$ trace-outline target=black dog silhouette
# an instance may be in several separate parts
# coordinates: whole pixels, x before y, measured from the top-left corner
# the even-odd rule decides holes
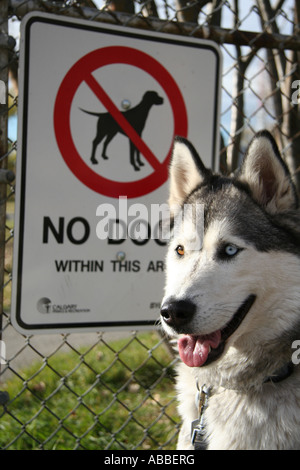
[[[108,159],[106,152],[108,145],[117,133],[126,134],[109,113],[95,113],[81,109],[86,113],[91,115],[98,116],[97,131],[95,139],[93,141],[91,160],[92,164],[97,164],[98,162],[95,157],[96,150],[100,142],[105,138],[102,151],[102,159]],[[122,112],[123,115],[140,137],[145,126],[148,115],[150,110],[153,105],[159,105],[163,104],[163,99],[154,91],[147,91],[144,95],[140,103],[134,107],[126,111]],[[140,166],[144,165],[140,158],[140,153],[130,139],[130,162],[136,171],[140,170]]]

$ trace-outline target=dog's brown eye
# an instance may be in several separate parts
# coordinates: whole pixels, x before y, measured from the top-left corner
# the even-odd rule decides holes
[[[180,256],[183,256],[184,254],[184,247],[182,245],[178,245],[176,249],[176,253]]]

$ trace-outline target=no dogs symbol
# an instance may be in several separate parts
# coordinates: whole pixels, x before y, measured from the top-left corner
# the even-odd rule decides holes
[[[172,149],[172,138],[166,155],[159,159],[151,150],[142,137],[142,133],[147,123],[147,118],[152,106],[159,106],[163,104],[163,99],[157,92],[150,90],[145,90],[143,96],[138,97],[136,105],[127,111],[121,112],[99,82],[95,79],[93,72],[105,66],[115,64],[124,64],[139,68],[151,76],[160,86],[164,91],[169,101],[172,110],[174,125],[173,136],[178,135],[186,137],[188,128],[186,107],[180,89],[171,75],[160,63],[151,56],[139,50],[121,46],[111,46],[92,51],[75,63],[63,80],[57,94],[54,110],[54,130],[59,149],[67,165],[74,175],[85,185],[96,192],[109,197],[117,198],[121,195],[125,195],[129,198],[140,197],[153,191],[165,183],[168,177],[168,165]],[[97,124],[96,131],[91,147],[88,164],[83,160],[74,142],[71,130],[71,108],[76,92],[82,83],[85,83],[106,109],[108,113],[94,113],[84,109],[85,112],[96,115]],[[143,165],[144,157],[152,168],[151,174],[138,180],[130,181],[115,181],[102,176],[93,169],[97,164],[100,158],[95,156],[98,145],[102,143],[101,163],[108,158],[109,145],[118,132],[124,135],[131,141],[128,159],[135,177]]]

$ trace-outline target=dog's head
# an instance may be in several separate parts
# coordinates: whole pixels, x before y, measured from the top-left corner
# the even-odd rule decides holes
[[[143,100],[151,105],[159,105],[163,104],[164,101],[162,97],[159,96],[157,92],[153,91],[148,91],[144,94],[143,99]]]
[[[231,177],[216,175],[206,168],[191,143],[181,138],[176,138],[170,168],[170,191],[169,202],[173,218],[173,235],[168,249],[165,294],[161,309],[161,321],[166,332],[171,335],[180,335],[178,343],[181,358],[188,366],[195,367],[207,366],[226,354],[231,344],[237,347],[239,339],[247,337],[248,345],[265,341],[271,341],[287,327],[285,320],[279,312],[295,301],[295,286],[299,281],[299,229],[294,229],[292,219],[287,216],[291,213],[295,214],[298,203],[296,192],[288,169],[280,155],[274,139],[267,131],[262,131],[255,136],[251,142],[239,171]],[[296,276],[291,286],[291,276]]]

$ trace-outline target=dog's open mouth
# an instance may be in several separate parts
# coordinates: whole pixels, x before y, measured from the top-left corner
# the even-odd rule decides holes
[[[204,365],[207,365],[219,358],[223,353],[226,341],[236,330],[239,326],[251,308],[256,298],[255,294],[250,294],[239,308],[230,321],[223,329],[204,335],[185,335],[179,339],[178,343],[180,359],[189,367],[200,367]]]

